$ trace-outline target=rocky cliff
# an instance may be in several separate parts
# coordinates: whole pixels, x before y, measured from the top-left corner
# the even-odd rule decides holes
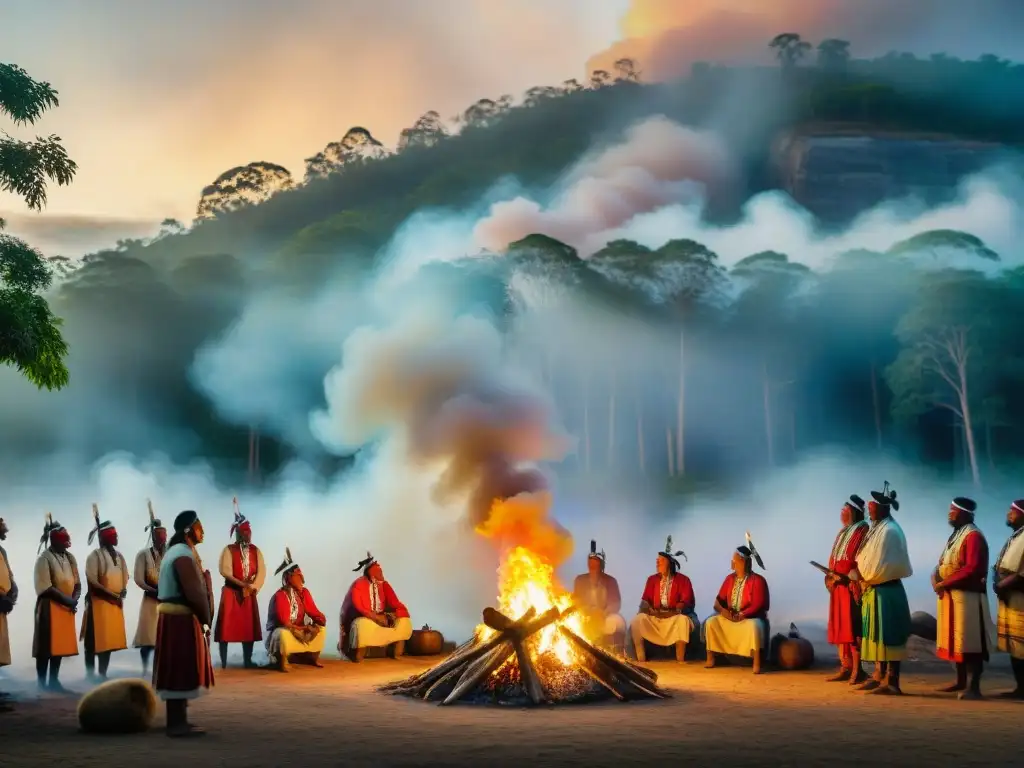
[[[841,225],[883,201],[913,195],[932,205],[950,200],[955,194],[958,183],[966,176],[1016,155],[1016,151],[1000,144],[961,140],[951,136],[874,132],[830,126],[804,128],[779,137],[773,148],[773,162],[779,185],[825,224]]]

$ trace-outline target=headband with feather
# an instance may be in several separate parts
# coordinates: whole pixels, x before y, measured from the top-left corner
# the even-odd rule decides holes
[[[230,530],[229,535],[233,537],[240,528],[249,524],[249,522],[240,511],[240,507],[237,497],[233,497],[234,517]]]
[[[87,541],[90,546],[94,539],[99,532],[115,528],[110,521],[100,521],[98,505],[94,502],[92,505],[92,512],[95,524],[95,526],[90,532]]]
[[[37,550],[37,554],[40,552],[52,533],[63,530],[65,529],[60,523],[54,520],[51,513],[46,513],[46,520],[38,549]]]
[[[684,559],[688,560],[686,554],[681,550],[673,552],[672,550],[673,542],[672,537],[670,534],[667,538],[665,549],[657,554],[668,559],[674,566],[677,570],[681,567],[678,558],[681,555]]]
[[[603,568],[606,561],[605,553],[603,549],[599,552],[597,548],[596,540],[591,540],[590,545],[590,551],[588,555],[588,559],[594,559],[599,560]]]
[[[880,506],[888,508],[890,507],[895,510],[899,511],[899,504],[896,491],[891,489],[888,481],[885,481],[882,492],[875,491],[871,491],[871,495],[874,502]]]
[[[745,534],[745,546],[738,547],[736,551],[744,557],[748,559],[753,559],[762,570],[766,570],[762,559],[753,542],[749,530]]]
[[[153,506],[151,500],[147,499],[147,505],[149,517],[149,523],[143,530],[150,533],[150,540],[152,540],[153,532],[157,529],[163,529],[164,527],[160,519],[156,518]]]
[[[275,575],[280,574],[286,575],[291,571],[299,567],[293,560],[290,548],[286,547],[285,558],[279,567],[275,571]]]
[[[369,551],[367,551],[367,557],[359,562],[357,566],[353,570],[353,572],[357,572],[365,569],[377,562]]]

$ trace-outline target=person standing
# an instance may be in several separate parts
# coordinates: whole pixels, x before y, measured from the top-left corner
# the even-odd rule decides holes
[[[1013,532],[1002,548],[994,566],[993,589],[998,600],[997,627],[998,649],[1009,654],[1016,685],[1015,690],[999,694],[1003,698],[1024,699],[1024,499],[1014,500],[1008,511],[1006,521]]]
[[[98,534],[99,546],[88,555],[85,568],[87,585],[86,603],[80,638],[84,642],[86,671],[89,678],[96,677],[96,663],[98,658],[99,678],[106,679],[111,653],[127,648],[123,601],[126,596],[129,577],[127,565],[123,556],[116,548],[118,544],[118,532],[110,521],[100,521],[98,507],[94,503],[93,512],[95,527],[90,533],[88,539],[90,545]]]
[[[75,623],[75,618],[81,594],[81,585],[77,561],[70,551],[71,537],[64,527],[48,513],[39,547],[41,551],[34,566],[34,584],[37,597],[34,621],[33,649],[39,686],[56,692],[66,692],[59,680],[62,658],[78,655],[79,651]],[[44,551],[41,547],[48,542],[49,546]]]
[[[255,668],[252,658],[254,644],[263,638],[257,596],[266,579],[266,568],[262,553],[251,541],[252,534],[250,522],[239,512],[237,497],[233,501],[235,506],[234,521],[229,534],[236,540],[224,548],[219,559],[219,571],[225,581],[221,594],[215,629],[215,640],[218,644],[222,670],[227,666],[228,644],[233,643],[242,643],[244,668]]]
[[[18,596],[18,588],[11,570],[6,550],[0,544],[0,667],[9,666],[12,662],[8,624],[8,616],[14,609]],[[3,518],[0,518],[0,542],[5,541],[9,530]],[[9,696],[0,690],[0,711],[6,711],[10,708],[5,700]]]
[[[137,627],[132,646],[140,651],[144,676],[149,670],[149,660],[156,643],[156,634],[158,619],[158,585],[160,565],[166,548],[167,531],[155,516],[151,502],[147,502],[150,521],[144,530],[149,533],[149,545],[138,552],[135,560],[133,572],[135,584],[144,592],[140,607]]]
[[[209,572],[204,569],[196,547],[204,540],[203,528],[196,512],[190,510],[181,512],[174,520],[174,532],[161,563],[158,581],[158,624],[153,669],[153,687],[166,706],[166,734],[174,738],[200,736],[205,733],[188,722],[187,702],[198,697],[214,685],[214,674],[209,649],[209,626],[212,621],[213,605],[212,581]]]
[[[899,508],[895,490],[890,490],[887,481],[881,491],[871,491],[872,500],[868,502],[868,514],[872,523],[849,576],[862,591],[862,660],[875,663],[874,675],[856,689],[880,695],[898,695],[902,693],[900,686],[900,664],[905,657],[911,626],[910,611],[903,580],[913,574],[904,533],[890,513]]]
[[[839,652],[840,670],[827,681],[834,682],[849,682],[852,686],[865,682],[866,676],[862,669],[860,648],[862,621],[859,589],[856,583],[849,580],[848,576],[853,567],[856,555],[863,543],[869,527],[865,520],[865,501],[857,495],[851,495],[841,511],[842,528],[837,535],[830,555],[829,568],[832,573],[825,576],[825,586],[829,593],[830,601],[827,635],[829,644],[836,646]]]

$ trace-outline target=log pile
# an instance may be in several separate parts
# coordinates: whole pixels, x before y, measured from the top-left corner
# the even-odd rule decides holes
[[[444,661],[418,675],[382,687],[380,691],[395,695],[403,695],[448,705],[460,702],[536,705],[575,702],[613,698],[622,701],[648,698],[667,699],[670,695],[658,687],[656,674],[594,646],[563,624],[556,629],[569,643],[573,650],[573,662],[567,666],[551,654],[534,655],[533,635],[568,615],[554,608],[538,616],[533,608],[514,620],[492,608],[483,610],[483,621],[495,633],[486,640],[473,639],[459,647]]]

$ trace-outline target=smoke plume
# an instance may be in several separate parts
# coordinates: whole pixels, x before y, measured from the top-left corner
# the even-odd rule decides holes
[[[525,196],[496,203],[473,231],[477,246],[497,251],[503,250],[511,243],[529,234],[542,233],[572,245],[585,257],[598,250],[606,243],[599,234],[624,225],[637,215],[687,200],[696,202],[704,198],[708,192],[735,182],[735,167],[726,147],[715,134],[689,129],[659,115],[634,125],[627,130],[623,141],[583,159],[565,178],[561,189],[546,208]]]

